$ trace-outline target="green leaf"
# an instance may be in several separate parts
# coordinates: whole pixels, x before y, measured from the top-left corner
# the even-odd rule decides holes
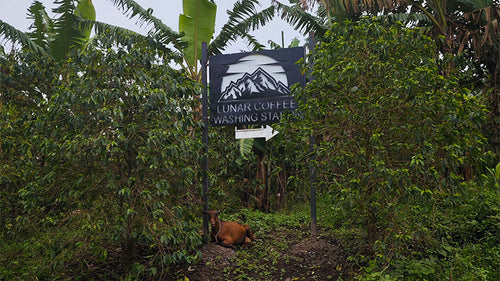
[[[495,180],[498,182],[496,183],[500,182],[500,164],[499,162],[496,166],[495,171]]]
[[[228,42],[234,41],[240,38],[244,39],[253,50],[259,50],[265,47],[257,41],[254,37],[249,34],[249,32],[257,29],[273,19],[275,14],[275,9],[273,5],[257,13],[256,5],[260,5],[257,0],[242,0],[235,3],[232,10],[228,10],[227,13],[229,17],[228,21],[223,25],[220,32],[210,44],[208,50],[208,55],[221,54],[223,49],[227,46]]]
[[[83,19],[91,20],[95,20],[96,18],[96,12],[91,0],[80,0],[79,3],[76,8],[75,13],[75,14]],[[84,36],[85,40],[87,41],[90,36],[91,32],[91,27],[89,26],[82,30],[81,31],[81,35]]]
[[[190,68],[196,68],[196,62],[201,56],[201,42],[210,42],[215,29],[215,22],[217,7],[215,4],[205,0],[183,0],[183,13],[179,17],[179,31],[184,33],[184,41],[188,42],[188,46],[184,50],[186,60]]]
[[[241,139],[240,142],[240,155],[245,159],[247,159],[247,156],[252,153],[253,149],[254,141],[256,139],[250,138],[248,139]]]
[[[290,42],[289,48],[295,47],[299,47],[300,41],[296,36],[293,40],[292,38],[291,44]]]
[[[19,43],[26,47],[27,47],[32,50],[39,54],[46,54],[45,50],[39,45],[35,43],[37,42],[32,41],[30,37],[26,34],[7,23],[0,20],[0,36],[4,36],[6,39],[11,41],[14,43]]]
[[[90,29],[87,25],[83,28],[77,24],[77,18],[82,18],[88,20],[95,20],[95,10],[90,0],[80,0],[76,8],[75,8],[72,0],[62,0],[55,3],[61,5],[55,9],[53,13],[60,14],[59,18],[55,20],[55,37],[51,43],[51,50],[53,57],[59,60],[63,59],[72,47],[80,47],[88,40],[90,33]]]
[[[52,19],[48,15],[45,8],[41,2],[36,1],[28,8],[28,19],[34,20],[29,30],[34,30],[28,34],[34,42],[40,46],[44,46],[44,49],[48,49],[49,41],[48,43],[48,38],[53,35],[54,28]]]

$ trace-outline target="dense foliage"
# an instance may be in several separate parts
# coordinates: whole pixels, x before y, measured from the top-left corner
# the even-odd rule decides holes
[[[39,59],[28,53],[2,57],[1,98],[1,152],[2,162],[0,183],[2,194],[0,198],[2,226],[8,229],[2,233],[3,239],[11,239],[24,248],[21,254],[2,249],[2,262],[10,271],[0,273],[4,279],[13,279],[21,268],[25,278],[85,278],[86,274],[108,278],[123,272],[139,273],[146,267],[151,275],[159,274],[172,264],[193,259],[201,242],[197,229],[193,225],[192,196],[197,193],[196,166],[201,143],[189,136],[189,131],[198,128],[191,113],[193,98],[199,87],[190,79],[161,62],[168,62],[169,57],[139,44],[117,45],[104,37],[95,41],[91,51],[74,55],[62,65],[56,66],[47,58]],[[11,255],[25,256],[14,264]],[[101,263],[98,274],[92,268],[97,262]]]
[[[0,241],[0,280],[167,280],[194,275],[193,269],[210,265],[221,278],[236,280],[333,277],[364,280],[495,280],[500,277],[500,170],[482,135],[486,121],[485,91],[476,84],[463,84],[475,71],[460,58],[438,54],[434,41],[401,25],[384,26],[375,21],[365,19],[359,22],[332,26],[310,57],[304,72],[314,77],[304,89],[294,88],[300,106],[298,112],[274,127],[281,133],[266,143],[261,140],[253,142],[254,153],[242,154],[232,128],[210,128],[210,206],[226,210],[222,219],[247,220],[257,237],[249,250],[239,250],[231,261],[216,256],[212,264],[198,264],[202,244],[201,229],[200,159],[202,150],[196,106],[201,87],[183,72],[168,66],[175,56],[125,35],[100,36],[91,41],[88,48],[67,53],[67,60],[59,61],[24,51],[7,54],[0,52]],[[307,239],[310,221],[308,205],[311,169],[315,168],[318,191],[318,239]],[[301,247],[309,244],[336,254],[335,268],[325,268],[322,256],[311,259]],[[226,268],[220,268],[219,260],[231,265]],[[267,215],[251,208],[270,210]]]
[[[306,140],[311,134],[315,139],[312,165],[316,165],[318,183],[323,191],[331,197],[332,204],[344,212],[341,221],[363,246],[357,248],[361,255],[379,258],[372,261],[389,266],[404,260],[408,263],[401,277],[422,278],[430,274],[437,274],[435,268],[428,272],[410,268],[412,255],[421,257],[430,254],[424,250],[450,246],[464,247],[471,241],[484,241],[483,250],[492,249],[498,255],[498,222],[498,200],[493,196],[499,192],[490,181],[480,188],[471,179],[480,180],[480,174],[485,171],[485,165],[492,166],[491,155],[484,150],[485,140],[480,133],[487,114],[478,90],[459,84],[461,75],[470,75],[465,71],[459,71],[460,61],[437,55],[432,40],[402,26],[385,27],[373,21],[363,20],[358,23],[346,23],[342,26],[334,25],[311,57],[311,75],[315,78],[297,96],[300,102],[299,113],[284,127],[289,135],[298,135],[293,141]],[[465,232],[456,237],[460,231],[449,229],[448,220],[457,220],[464,224],[470,220],[481,216],[483,229],[479,233]],[[478,192],[487,198],[487,205],[478,202],[474,211],[467,207]],[[492,267],[484,270],[490,279],[499,272]],[[308,150],[304,143],[302,152],[307,156]],[[462,213],[466,207],[470,213]],[[370,265],[379,269],[377,264]]]

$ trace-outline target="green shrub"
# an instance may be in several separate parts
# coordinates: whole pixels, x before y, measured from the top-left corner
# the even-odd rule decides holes
[[[307,142],[314,135],[314,160],[308,162],[317,170],[317,185],[322,195],[328,197],[327,210],[318,212],[329,225],[331,234],[343,239],[353,262],[362,269],[361,279],[372,280],[405,278],[416,279],[441,280],[450,267],[456,270],[455,263],[460,263],[471,270],[461,272],[462,276],[476,272],[481,276],[491,276],[498,273],[485,268],[487,258],[471,259],[469,248],[485,249],[498,239],[491,238],[498,234],[498,199],[485,203],[484,198],[497,193],[481,183],[481,175],[492,162],[492,155],[485,150],[485,138],[480,134],[487,114],[480,92],[460,84],[461,75],[466,75],[471,66],[462,66],[460,61],[439,55],[432,40],[413,30],[407,29],[400,25],[383,26],[373,20],[364,19],[359,22],[333,26],[309,57],[310,63],[303,72],[310,73],[313,78],[304,89],[296,88],[296,96],[299,101],[299,110],[281,125],[280,132],[291,137],[290,141],[303,145],[299,151],[304,159],[310,159]],[[307,185],[308,177],[302,181]]]
[[[2,123],[2,148],[7,147],[4,137],[10,126],[17,130],[17,143],[8,146],[9,164],[18,164],[19,174],[3,174],[0,185],[6,185],[16,180],[18,184],[6,190],[8,194],[2,194],[0,203],[10,199],[17,210],[4,219],[10,227],[13,249],[4,242],[1,246],[7,260],[14,258],[20,266],[2,269],[10,277],[15,270],[30,272],[33,279],[114,278],[127,275],[159,278],[175,265],[193,262],[199,254],[198,249],[202,242],[198,229],[199,215],[190,202],[198,190],[195,166],[202,150],[200,142],[188,134],[199,126],[192,112],[199,89],[196,83],[179,71],[171,68],[166,64],[171,58],[169,53],[160,53],[139,42],[128,46],[116,45],[112,39],[101,37],[93,41],[94,46],[85,52],[73,55],[56,70],[53,80],[45,80],[39,91],[47,89],[35,103],[26,105],[12,103],[0,104],[2,114],[15,106],[16,112],[25,112],[24,120],[7,119],[7,123]],[[38,68],[37,61],[22,60],[10,67]],[[14,83],[3,86],[13,92]],[[16,162],[14,157],[20,154],[25,156]],[[39,93],[24,93],[29,98]],[[36,253],[36,259],[30,260],[31,253]],[[37,243],[24,248],[36,238]],[[15,250],[19,245],[22,249],[19,255]],[[23,182],[20,175],[29,175]]]

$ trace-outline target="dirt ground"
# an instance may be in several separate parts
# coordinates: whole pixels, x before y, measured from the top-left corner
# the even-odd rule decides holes
[[[263,245],[253,245],[246,249],[233,250],[213,243],[203,246],[202,251],[203,257],[196,265],[191,265],[183,275],[191,281],[200,280],[280,280],[288,281],[297,280],[336,280],[340,277],[347,278],[350,271],[347,265],[346,255],[340,247],[322,239],[312,238],[281,240],[289,244],[281,248],[270,245],[262,250],[258,247]],[[262,251],[269,251],[264,254],[264,258],[251,258],[263,253]],[[265,243],[263,240],[256,243]],[[280,240],[279,235],[275,237]]]

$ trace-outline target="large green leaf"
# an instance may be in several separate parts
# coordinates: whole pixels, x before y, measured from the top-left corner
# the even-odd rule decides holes
[[[81,47],[89,37],[90,33],[90,29],[87,25],[83,30],[77,23],[77,17],[89,20],[95,20],[95,10],[91,0],[79,0],[76,9],[72,0],[62,0],[54,2],[61,5],[54,9],[54,13],[61,14],[59,18],[55,20],[55,36],[51,43],[51,51],[54,58],[59,59],[64,59],[71,47]]]
[[[235,3],[232,10],[228,10],[227,13],[229,17],[228,21],[223,25],[219,34],[210,44],[208,50],[208,55],[221,54],[223,50],[228,44],[229,42],[234,41],[239,38],[243,38],[249,43],[248,45],[254,50],[259,50],[265,47],[257,41],[249,32],[257,29],[273,19],[275,14],[275,9],[273,5],[258,12],[256,8],[259,4],[259,0],[242,0]]]
[[[108,0],[125,14],[128,18],[137,20],[136,22],[140,27],[144,24],[148,25],[150,24],[154,26],[148,33],[157,37],[161,37],[161,41],[166,45],[171,43],[176,47],[174,48],[180,49],[184,46],[183,42],[179,39],[180,37],[179,33],[173,30],[162,22],[160,19],[153,16],[153,10],[144,8],[135,1],[131,0]]]
[[[183,0],[183,13],[179,17],[179,31],[184,33],[183,39],[189,44],[184,50],[184,54],[187,62],[191,69],[196,69],[196,62],[201,56],[201,42],[210,42],[215,29],[215,22],[217,7],[215,4],[205,0]]]
[[[13,26],[5,22],[0,19],[0,36],[4,36],[8,40],[14,43],[19,43],[23,46],[28,48],[40,54],[46,54],[46,53],[43,47],[37,44],[25,33],[17,29]]]
[[[95,22],[96,16],[96,12],[91,0],[80,0],[76,8],[75,13],[75,14],[83,19],[94,20]],[[86,26],[86,27],[79,30],[80,31],[80,35],[84,37],[87,41],[90,36],[91,32],[91,28],[90,26]]]
[[[312,31],[314,32],[315,36],[321,38],[328,29],[328,25],[326,20],[327,16],[327,13],[318,17],[311,14],[305,10],[298,4],[292,6],[284,5],[278,1],[274,1],[273,4],[276,8],[278,14],[283,20],[287,22],[291,25],[297,30],[301,33],[305,35]]]
[[[27,33],[35,43],[47,50],[49,49],[49,44],[48,39],[53,32],[53,21],[48,15],[42,3],[36,0],[28,9],[28,19],[34,20],[29,29],[34,31]]]

